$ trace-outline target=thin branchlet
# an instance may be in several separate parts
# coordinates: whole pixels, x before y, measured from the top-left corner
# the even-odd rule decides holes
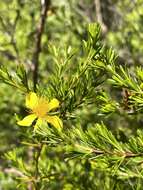
[[[44,0],[43,4],[41,6],[41,14],[38,26],[37,25],[37,30],[35,38],[35,50],[33,54],[33,61],[32,61],[34,66],[33,75],[33,85],[34,91],[36,91],[36,87],[38,80],[38,76],[39,62],[39,58],[41,51],[41,41],[44,30],[45,25],[47,17],[47,12],[49,9],[51,3],[50,0]]]

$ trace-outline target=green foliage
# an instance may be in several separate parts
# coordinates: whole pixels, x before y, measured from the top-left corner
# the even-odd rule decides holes
[[[75,189],[80,190],[90,189],[105,190],[113,189],[122,190],[127,189],[131,190],[134,189],[138,190],[142,189],[143,177],[142,165],[143,151],[143,133],[142,129],[143,95],[142,91],[143,85],[143,71],[140,65],[142,59],[140,53],[143,49],[139,44],[141,37],[136,34],[142,30],[140,21],[142,12],[140,4],[142,0],[135,4],[135,10],[132,3],[129,5],[132,11],[125,14],[124,22],[119,26],[122,29],[116,33],[109,31],[103,39],[101,28],[99,24],[95,23],[89,23],[85,33],[85,26],[91,18],[85,17],[86,12],[85,5],[89,8],[88,11],[94,9],[93,1],[78,2],[74,0],[66,1],[52,1],[47,11],[47,15],[44,29],[41,34],[41,44],[38,46],[37,57],[35,62],[34,53],[37,34],[40,30],[37,29],[39,21],[43,14],[40,15],[40,2],[24,0],[16,0],[8,1],[0,2],[0,34],[2,32],[0,54],[1,52],[0,85],[1,90],[0,107],[0,126],[1,130],[0,137],[0,160],[2,164],[0,167],[0,189],[9,190],[14,189],[31,190],[54,190],[58,189],[69,190]],[[41,124],[34,128],[35,120],[30,127],[18,126],[17,120],[31,113],[26,107],[25,102],[28,92],[35,92],[40,97],[44,97],[51,101],[54,98],[58,99],[60,103],[59,108],[54,110],[54,114],[58,114],[63,123],[63,130],[58,130],[45,121]],[[128,41],[127,47],[132,49],[130,57],[122,57],[120,53],[125,50],[119,48]],[[119,1],[114,2],[120,10],[126,10],[130,2],[127,0],[123,2]],[[38,64],[37,70],[38,76],[38,84],[34,84],[33,79],[33,72],[34,74],[36,61]],[[119,57],[116,52],[105,44],[102,43],[106,41],[118,49]],[[121,63],[121,57],[128,63],[134,63],[130,66]],[[133,28],[131,21],[136,21]],[[131,36],[126,35],[131,31]],[[52,112],[47,113],[51,116]],[[89,17],[93,16],[91,12]],[[125,28],[125,23],[128,24]]]
[[[136,62],[136,64],[141,64],[142,60],[142,53],[143,47],[141,43],[143,37],[142,33],[143,27],[142,29],[143,9],[142,10],[143,2],[142,0],[136,2],[128,0],[123,1],[125,2],[119,1],[117,1],[117,5],[116,8],[118,20],[117,24],[116,29],[110,31],[107,37],[109,41],[109,44],[113,46],[118,50],[120,56],[124,61],[124,57],[126,62],[126,63],[133,64]]]

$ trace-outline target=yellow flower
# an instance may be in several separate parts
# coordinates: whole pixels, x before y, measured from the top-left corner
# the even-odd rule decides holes
[[[46,121],[47,122],[54,126],[55,128],[60,129],[63,127],[63,124],[61,120],[58,116],[54,115],[47,114],[50,112],[50,111],[59,107],[59,101],[56,99],[55,98],[50,101],[50,102],[43,97],[38,97],[35,92],[30,92],[26,97],[26,106],[30,111],[30,115],[26,116],[23,120],[19,121],[18,120],[18,125],[23,126],[29,126],[37,119],[36,123],[34,127],[38,127],[38,126],[42,125],[42,123]]]

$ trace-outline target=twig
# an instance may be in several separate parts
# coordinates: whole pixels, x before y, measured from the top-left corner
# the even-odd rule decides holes
[[[37,29],[35,41],[36,41],[35,44],[35,50],[33,56],[33,61],[32,61],[34,66],[33,77],[33,83],[34,91],[36,91],[36,87],[38,79],[38,75],[39,63],[39,58],[41,50],[41,43],[42,35],[44,31],[44,28],[47,16],[47,12],[50,6],[51,2],[50,0],[41,0],[41,14],[39,23]]]
[[[97,154],[101,155],[99,154],[105,155],[106,154],[113,155],[126,158],[138,157],[142,157],[143,155],[143,153],[139,153],[125,152],[117,152],[115,151],[116,152],[112,151],[105,150],[107,151],[103,150],[105,151],[97,149],[93,149],[92,152],[93,153],[99,155]]]
[[[104,34],[106,34],[107,30],[107,26],[105,25],[103,21],[101,9],[101,5],[100,0],[94,0],[94,2],[96,13],[96,15],[97,23],[98,21],[101,26],[103,33]]]
[[[16,27],[18,22],[21,15],[20,16],[20,11],[18,8],[16,11],[16,15],[13,26],[13,32],[11,36],[11,43],[15,51],[18,58],[19,60],[19,51],[15,40],[15,36],[14,36],[16,31]]]
[[[40,147],[38,147],[37,154],[35,158],[35,179],[36,181],[35,186],[35,190],[39,190],[38,184],[39,170],[39,160],[44,143],[43,145],[42,143]]]
[[[25,175],[20,171],[15,168],[5,168],[4,171],[4,173],[9,174],[14,174],[16,176],[21,177],[25,177]]]

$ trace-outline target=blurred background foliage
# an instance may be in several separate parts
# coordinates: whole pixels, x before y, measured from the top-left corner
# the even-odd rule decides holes
[[[39,84],[44,88],[50,79],[50,73],[55,72],[56,65],[53,60],[55,60],[62,63],[66,55],[66,51],[81,49],[78,56],[74,56],[71,66],[68,68],[67,75],[73,75],[76,69],[76,65],[84,56],[82,48],[82,41],[87,39],[87,24],[93,22],[98,22],[101,26],[102,33],[101,38],[102,43],[106,44],[106,47],[113,47],[119,56],[118,61],[124,68],[129,67],[132,74],[134,71],[134,65],[138,66],[142,65],[143,55],[143,0],[78,0],[52,0],[48,12],[44,32],[42,38],[42,50],[40,55],[39,78]],[[32,63],[35,46],[35,36],[38,23],[39,22],[41,2],[36,0],[6,0],[0,2],[0,65],[6,67],[12,74],[20,63],[24,64],[28,74],[28,77],[32,79],[33,65]],[[66,162],[60,147],[54,150],[50,147],[42,156],[48,156],[46,162],[40,163],[43,170],[48,176],[50,172],[53,175],[48,182],[48,189],[62,189],[66,190],[75,189],[133,189],[136,185],[136,181],[126,181],[107,174],[96,168],[87,161],[83,160],[70,160],[70,162]],[[141,128],[143,123],[142,114],[129,115],[124,112],[120,113],[115,111],[117,105],[116,101],[124,107],[127,101],[128,92],[124,89],[119,90],[114,88],[105,82],[102,87],[96,87],[102,98],[97,100],[95,96],[95,102],[74,112],[78,119],[72,121],[72,124],[80,122],[84,129],[88,125],[98,122],[103,121],[110,129],[119,140],[126,142],[130,135],[136,133],[136,128]],[[22,133],[25,130],[16,125],[16,120],[15,113],[19,114],[24,114],[23,103],[24,99],[17,89],[10,87],[2,83],[0,85],[0,176],[0,189],[5,190],[13,190],[17,188],[18,180],[15,180],[15,170],[9,169],[10,162],[4,158],[4,153],[20,146],[20,142],[24,139]],[[20,147],[20,154],[28,154]],[[28,189],[23,184],[17,189]],[[58,53],[55,57],[53,45],[57,50]],[[71,121],[68,121],[67,124],[68,126]],[[90,76],[94,77],[94,73]],[[45,178],[45,184],[47,183]]]

